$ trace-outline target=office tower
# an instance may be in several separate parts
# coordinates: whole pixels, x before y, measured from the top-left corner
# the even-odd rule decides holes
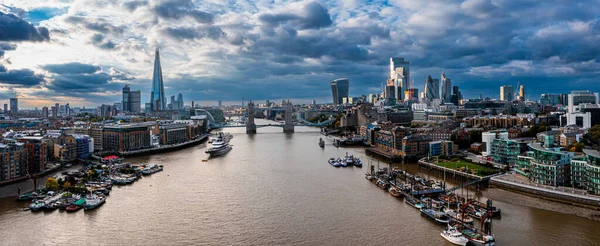
[[[127,85],[124,86],[122,90],[122,111],[125,112],[129,112],[130,110],[129,106],[130,104],[130,87]]]
[[[49,117],[48,107],[44,106],[42,109],[42,116],[45,120],[46,119]]]
[[[583,128],[590,128],[594,124],[598,124],[592,120],[593,116],[591,110],[593,108],[598,108],[599,98],[599,94],[586,90],[582,91],[572,91],[568,96],[567,125],[576,125]]]
[[[152,109],[156,111],[164,110],[166,107],[166,99],[164,93],[164,87],[163,82],[162,71],[160,61],[159,50],[157,47],[155,54],[155,58],[153,76],[153,80],[151,96],[150,100],[153,106]]]
[[[414,88],[411,88],[404,91],[405,96],[404,97],[404,101],[418,101],[418,89]]]
[[[393,97],[398,99],[403,100],[404,92],[408,89],[408,85],[410,80],[409,62],[402,58],[390,58],[390,72],[389,79],[394,80],[395,90],[395,95],[397,95]]]
[[[10,98],[10,111],[11,115],[17,115],[18,113],[18,98]]]
[[[442,98],[444,101],[445,102],[450,102],[452,97],[451,91],[452,89],[452,84],[450,79],[445,76],[446,75],[442,73],[441,75],[442,89]]]
[[[560,94],[541,94],[540,99],[540,105],[543,106],[555,106],[562,103]]]
[[[462,96],[461,92],[459,91],[459,87],[457,86],[453,86],[453,93],[452,93],[450,102],[456,105],[459,105],[461,100],[463,99]]]
[[[130,91],[129,94],[129,105],[127,106],[130,112],[133,113],[140,113],[141,111],[141,91],[139,90],[135,90],[137,91]]]
[[[440,99],[440,80],[438,79],[433,79],[433,85],[434,99]]]
[[[4,104],[3,114],[4,112],[4,114],[8,114],[9,113],[8,110],[8,104]]]
[[[388,99],[396,99],[396,88],[393,79],[388,79],[387,82],[385,92],[385,98]]]
[[[520,85],[519,92],[519,100],[521,101],[525,101],[525,92],[524,85]]]
[[[68,102],[65,106],[65,115],[68,115],[66,116],[70,115],[70,106]]]
[[[58,107],[54,106],[56,107],[52,107],[51,109],[52,111],[52,115],[54,119],[56,119],[58,115]]]
[[[151,112],[152,110],[152,104],[150,103],[145,103],[145,107],[144,109],[146,113]]]
[[[53,116],[55,111],[56,115],[55,118],[60,115],[58,114],[60,109],[60,107],[59,103],[56,103],[55,106],[55,110],[53,112]]]
[[[343,99],[344,97],[348,97],[349,89],[349,80],[346,78],[340,78],[331,82],[332,93],[333,99],[333,104],[336,105],[342,104]]]
[[[171,97],[170,104],[170,108],[172,109],[176,109],[175,95],[172,95]]]
[[[504,101],[508,101],[510,102],[514,100],[514,89],[512,85],[503,85],[505,86],[500,86],[500,100]]]
[[[220,99],[218,102],[218,107],[221,108],[222,106],[222,102]],[[268,107],[269,106],[267,102],[266,106]],[[268,100],[267,101],[268,103]]]
[[[179,93],[177,99],[177,104],[178,104],[177,108],[179,109],[183,109],[184,101],[183,102],[183,97],[182,93]]]
[[[426,80],[425,86],[424,89],[424,98],[422,99],[432,100],[436,98],[436,86],[433,84],[435,83],[431,76],[428,76]],[[439,84],[439,79],[438,82]]]

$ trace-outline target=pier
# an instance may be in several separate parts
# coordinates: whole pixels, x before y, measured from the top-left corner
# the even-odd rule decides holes
[[[188,141],[183,143],[168,145],[164,145],[159,147],[144,149],[129,151],[120,151],[118,154],[122,156],[131,156],[147,154],[152,153],[152,154],[170,151],[183,148],[192,145],[198,144],[204,140],[208,138],[209,134],[205,134],[196,139]]]
[[[392,151],[387,151],[374,147],[367,147],[366,149],[365,147],[365,152],[372,155],[385,158],[386,159],[393,162],[400,162],[403,160],[403,156],[399,154],[391,152]]]

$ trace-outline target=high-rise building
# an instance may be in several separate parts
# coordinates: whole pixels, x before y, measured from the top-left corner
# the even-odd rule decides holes
[[[48,107],[44,106],[42,109],[42,116],[45,120],[46,119],[49,117]]]
[[[450,102],[452,97],[452,84],[450,79],[445,76],[446,75],[442,73],[441,75],[442,89],[442,98],[444,102]]]
[[[594,122],[592,120],[593,116],[592,114],[594,110],[591,108],[598,108],[599,98],[599,93],[593,93],[587,90],[584,91],[572,91],[568,96],[567,125],[576,125],[583,128],[591,128]],[[582,110],[588,108],[590,110]]]
[[[154,69],[153,76],[153,80],[152,91],[150,100],[153,106],[152,109],[156,111],[163,110],[166,108],[166,99],[164,93],[164,87],[163,82],[162,71],[160,61],[159,50],[157,47],[155,54]]]
[[[122,111],[125,112],[129,112],[130,110],[129,106],[130,94],[130,87],[127,85],[124,86],[122,90]]]
[[[555,106],[559,104],[562,104],[561,99],[561,95],[559,94],[541,94],[540,101],[540,105],[543,106]]]
[[[66,116],[70,115],[70,106],[68,102],[65,106],[65,115],[68,115]]]
[[[141,111],[141,92],[140,90],[136,90],[134,91],[130,91],[129,94],[129,103],[128,108],[131,113],[140,113]]]
[[[514,100],[514,89],[512,85],[503,85],[505,86],[500,86],[500,100],[505,101],[509,101],[509,102]]]
[[[184,108],[183,106],[184,104],[183,97],[182,93],[179,93],[177,98],[177,102],[178,106],[177,107],[178,109],[182,109]]]
[[[416,88],[410,88],[404,91],[404,101],[409,101],[418,102],[418,89]]]
[[[177,106],[175,99],[175,95],[172,95],[171,98],[170,103],[171,109],[178,109],[176,108]]]
[[[424,89],[424,99],[431,100],[437,98],[436,95],[436,88],[437,88],[434,83],[435,83],[434,78],[433,80],[431,76],[428,76],[426,80],[425,86]],[[439,84],[439,79],[438,82]]]
[[[10,111],[11,115],[17,115],[19,110],[18,107],[18,98],[10,98]]]
[[[343,99],[344,97],[348,97],[349,91],[349,80],[346,78],[340,78],[331,82],[332,93],[333,99],[333,104],[336,105],[342,104]]]
[[[434,99],[440,99],[440,80],[438,79],[433,79],[433,85]]]
[[[8,108],[8,104],[4,104],[3,112],[4,114],[8,114],[9,113]]]
[[[219,108],[222,107],[222,102],[220,99],[218,102],[218,106]],[[267,102],[266,106],[269,107],[269,100],[267,100]]]
[[[395,95],[397,95],[393,97],[404,101],[403,95],[404,97],[404,91],[408,90],[410,78],[409,62],[402,58],[390,58],[390,79],[394,80],[395,90]]]
[[[525,92],[524,85],[520,85],[519,92],[519,100],[521,101],[525,101]]]
[[[54,106],[54,107],[51,108],[52,112],[52,116],[55,120],[57,118],[58,114],[57,115],[58,111],[58,108]]]
[[[393,79],[388,79],[387,84],[385,90],[385,98],[388,99],[396,99],[396,87]]]

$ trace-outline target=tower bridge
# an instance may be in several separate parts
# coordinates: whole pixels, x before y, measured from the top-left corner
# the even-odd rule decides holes
[[[295,130],[295,126],[300,126],[321,127],[326,126],[330,123],[330,119],[325,121],[317,123],[310,122],[300,117],[298,113],[297,115],[296,113],[297,123],[293,123],[293,106],[291,102],[286,102],[284,106],[285,110],[284,117],[284,123],[282,124],[273,123],[256,125],[255,120],[254,113],[255,109],[253,101],[248,102],[247,115],[247,119],[245,124],[223,125],[213,125],[213,128],[237,128],[246,127],[246,134],[255,134],[258,128],[267,127],[281,127],[284,133],[293,133]]]

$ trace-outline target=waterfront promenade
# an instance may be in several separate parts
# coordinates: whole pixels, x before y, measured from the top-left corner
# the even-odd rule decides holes
[[[167,145],[162,145],[158,147],[152,148],[144,149],[129,151],[121,151],[120,150],[119,155],[124,156],[134,156],[148,154],[152,154],[159,153],[167,151],[175,150],[199,143],[208,138],[209,134],[204,134],[193,140],[192,140],[182,143]]]
[[[578,206],[582,206],[600,210],[600,196],[588,195],[586,191],[582,190],[565,187],[556,187],[543,185],[532,182],[525,178],[513,173],[509,173],[507,174],[501,175],[491,178],[490,185],[504,189],[515,191],[542,198],[554,201]]]

